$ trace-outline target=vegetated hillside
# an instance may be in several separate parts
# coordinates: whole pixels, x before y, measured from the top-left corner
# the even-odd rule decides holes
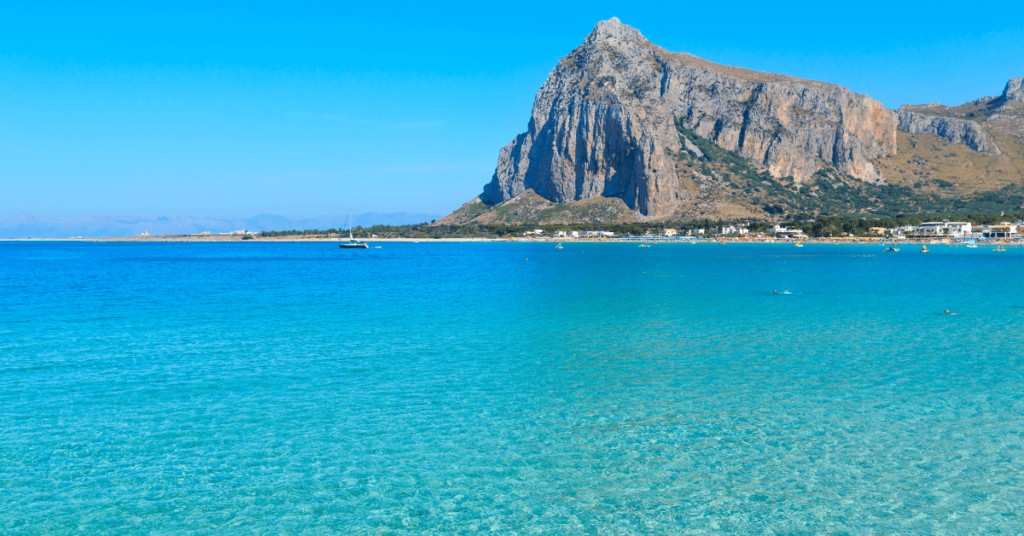
[[[987,156],[929,134],[908,135],[900,133],[899,142],[907,144],[907,152],[880,161],[880,169],[891,170],[894,182],[868,183],[824,165],[802,184],[791,177],[774,178],[764,170],[758,170],[739,154],[721,148],[680,125],[679,131],[698,151],[686,149],[674,155],[678,172],[682,175],[690,175],[701,189],[694,197],[700,201],[694,211],[681,212],[677,217],[685,220],[709,217],[732,219],[748,217],[809,219],[816,216],[857,214],[874,215],[1013,212],[1024,207],[1024,181],[1009,179],[1014,176],[1024,177],[1005,153],[999,156]],[[956,183],[954,168],[972,160],[979,162],[974,176],[981,177],[977,182],[961,179]],[[736,206],[749,208],[750,215],[737,214]]]
[[[604,197],[563,203],[554,203],[545,199],[530,189],[510,200],[495,206],[489,206],[477,197],[451,214],[437,221],[437,225],[462,225],[473,223],[482,225],[563,224],[576,222],[615,223],[639,221],[643,218],[627,206],[621,199]]]
[[[929,213],[979,210],[1012,211],[1022,207],[1021,192],[1024,179],[1024,78],[1010,79],[1000,97],[985,97],[958,107],[919,105],[890,110],[870,98],[833,84],[720,65],[686,54],[668,52],[647,41],[637,30],[613,19],[599,23],[581,45],[560,61],[536,96],[528,128],[500,151],[495,173],[480,196],[440,221],[447,224],[472,222],[533,223],[575,221],[657,221],[704,217],[774,219],[796,215]]]

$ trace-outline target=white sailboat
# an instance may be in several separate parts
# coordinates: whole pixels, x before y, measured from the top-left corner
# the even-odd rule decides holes
[[[349,233],[349,242],[345,243],[345,242],[340,243],[338,247],[345,249],[369,249],[369,245],[367,243],[354,240],[352,233],[350,222],[350,210],[346,219],[346,227],[348,227]]]

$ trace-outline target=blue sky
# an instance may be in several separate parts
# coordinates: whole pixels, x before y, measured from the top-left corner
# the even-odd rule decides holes
[[[1007,78],[1024,75],[1024,9],[1018,4],[835,2],[548,2],[356,3],[87,3],[0,3],[0,213],[45,212],[74,215],[104,212],[136,212],[241,218],[265,212],[297,217],[353,211],[447,213],[479,193],[491,176],[499,148],[525,129],[534,95],[560,57],[579,45],[597,21],[616,16],[668,50],[692,53],[712,61],[838,83],[895,107],[903,103],[941,102],[949,105],[1000,92]]]

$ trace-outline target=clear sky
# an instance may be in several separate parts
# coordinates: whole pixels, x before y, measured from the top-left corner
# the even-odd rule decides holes
[[[41,212],[75,215],[103,212],[134,212],[240,218],[266,212],[293,217],[354,211],[447,213],[479,193],[492,174],[499,148],[526,128],[533,97],[558,59],[579,45],[597,21],[616,16],[662,47],[726,64],[834,82],[896,107],[903,103],[939,102],[953,105],[1001,91],[1007,78],[1024,75],[1024,8],[1021,2],[975,3],[821,2],[756,2],[453,2],[198,3],[0,2],[0,213]]]

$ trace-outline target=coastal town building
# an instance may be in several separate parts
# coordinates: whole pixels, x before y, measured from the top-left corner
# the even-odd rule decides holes
[[[1000,223],[1002,224],[992,225],[982,230],[982,238],[1011,238],[1018,234],[1018,225],[1005,222]]]
[[[947,222],[947,234],[959,238],[972,234],[972,224],[969,222]]]
[[[676,229],[666,228],[661,231],[661,236],[666,237],[673,237],[677,236],[678,232]]]
[[[777,224],[768,230],[773,233],[778,237],[783,238],[806,238],[806,234],[800,229],[791,229]]]
[[[943,236],[950,236],[960,238],[971,234],[973,225],[969,222],[951,222],[947,220],[932,222],[924,222],[914,230],[917,234]]]
[[[910,225],[906,225],[904,226],[900,226],[892,229],[893,234],[893,238],[900,239],[905,239],[907,235],[911,235],[917,232],[917,227]]]
[[[720,233],[727,235],[733,234],[744,235],[748,234],[749,230],[748,228],[741,226],[737,227],[737,226],[728,225],[722,227]]]

